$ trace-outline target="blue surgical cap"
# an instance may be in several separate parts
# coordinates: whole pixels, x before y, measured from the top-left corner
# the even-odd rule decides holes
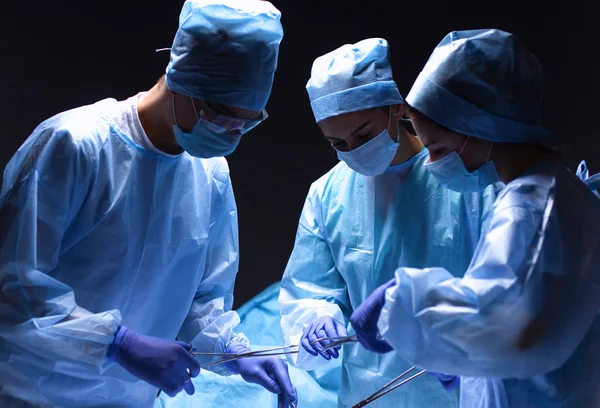
[[[280,13],[269,1],[253,0],[186,0],[180,15],[179,26],[171,51],[170,62],[166,70],[166,83],[169,90],[195,98],[246,109],[259,111],[264,109],[270,96],[276,68],[280,43],[283,36]]]
[[[388,43],[385,39],[377,38],[363,40],[354,44],[347,44],[316,59],[313,64],[310,78],[306,86],[315,118],[317,122],[346,113],[377,107],[403,103],[403,99],[392,77]]]
[[[512,142],[539,143],[551,139],[551,135],[541,127],[540,120],[543,95],[543,73],[540,63],[514,35],[497,29],[482,29],[450,32],[436,47],[411,89],[407,98],[408,103],[426,116],[450,130],[494,142]]]

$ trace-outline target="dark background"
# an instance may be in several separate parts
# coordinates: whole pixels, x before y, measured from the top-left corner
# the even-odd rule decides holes
[[[304,87],[314,58],[342,45],[370,37],[383,37],[390,42],[395,78],[404,97],[433,48],[450,30],[480,28],[500,28],[517,34],[541,61],[546,75],[546,95],[543,124],[567,147],[567,165],[574,170],[580,159],[585,159],[593,172],[600,172],[597,101],[600,52],[592,12],[577,7],[577,3],[547,5],[537,13],[549,12],[549,16],[475,16],[453,15],[452,3],[403,3],[378,0],[356,3],[310,2],[273,0],[281,12],[285,31],[272,96],[267,108],[271,118],[245,137],[229,160],[239,211],[240,226],[241,264],[236,286],[236,307],[280,278],[293,245],[297,222],[309,185],[338,161],[315,124]],[[121,99],[150,88],[163,73],[169,58],[168,52],[156,53],[154,49],[171,46],[183,0],[122,0],[97,2],[65,1],[9,2],[0,16],[0,73],[2,77],[0,163],[2,169],[19,146],[39,122],[61,111],[109,97]],[[489,3],[490,10],[497,10],[501,4]]]

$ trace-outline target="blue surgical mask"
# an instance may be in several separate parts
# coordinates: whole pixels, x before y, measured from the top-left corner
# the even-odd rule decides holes
[[[173,108],[174,123],[173,128],[176,141],[187,153],[194,157],[203,158],[222,157],[231,154],[239,144],[242,134],[241,132],[234,133],[227,130],[200,117],[195,107],[194,101],[190,97],[197,118],[197,122],[189,134],[183,131],[178,125],[175,113],[174,100],[172,104]]]
[[[366,176],[374,176],[382,174],[390,165],[394,157],[399,146],[399,136],[395,142],[389,134],[389,129],[392,117],[390,108],[390,117],[387,129],[384,129],[380,134],[359,147],[353,150],[347,152],[338,150],[337,155],[338,159],[345,162],[351,169]]]
[[[426,167],[437,180],[441,184],[448,189],[462,193],[479,192],[483,191],[487,186],[499,182],[500,180],[497,170],[493,162],[489,160],[493,144],[490,147],[486,163],[478,169],[470,172],[466,168],[460,156],[469,138],[466,139],[459,153],[453,151],[435,162],[427,163]]]

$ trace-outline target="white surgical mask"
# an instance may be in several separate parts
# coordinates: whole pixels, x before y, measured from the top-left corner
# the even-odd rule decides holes
[[[368,176],[374,176],[382,174],[391,163],[399,146],[399,135],[396,141],[392,139],[389,133],[389,129],[391,124],[392,114],[390,107],[388,127],[375,137],[359,147],[353,150],[346,152],[337,150],[337,156],[339,160],[343,161],[353,170],[361,174]]]
[[[470,137],[468,137],[458,154],[454,151],[434,162],[427,163],[426,167],[437,180],[441,184],[446,188],[455,191],[463,193],[474,192],[480,192],[490,185],[499,182],[500,180],[497,170],[493,162],[489,160],[492,151],[493,143],[490,146],[486,163],[476,170],[469,172],[466,168],[460,156]]]

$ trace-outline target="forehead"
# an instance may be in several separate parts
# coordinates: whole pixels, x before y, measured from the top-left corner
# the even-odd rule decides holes
[[[444,132],[448,130],[439,125],[424,115],[414,109],[410,109],[408,113],[414,128],[419,138],[424,145],[428,145],[436,142],[444,138]]]
[[[350,136],[350,134],[360,126],[364,125],[367,122],[376,119],[376,110],[372,109],[347,113],[325,119],[318,123],[319,126],[325,136],[339,137]]]

